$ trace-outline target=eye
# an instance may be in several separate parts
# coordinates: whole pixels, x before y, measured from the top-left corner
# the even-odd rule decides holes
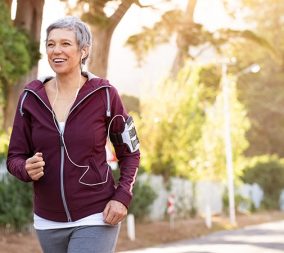
[[[45,45],[50,48],[54,46],[54,45],[55,44],[50,42]]]
[[[63,46],[70,46],[72,44],[69,42],[63,42]]]

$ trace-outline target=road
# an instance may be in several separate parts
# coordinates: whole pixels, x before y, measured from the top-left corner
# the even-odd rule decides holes
[[[186,240],[145,249],[139,250],[119,252],[120,253],[280,253],[284,253],[284,221],[278,221],[276,222],[272,222],[231,231],[222,231],[194,240]]]

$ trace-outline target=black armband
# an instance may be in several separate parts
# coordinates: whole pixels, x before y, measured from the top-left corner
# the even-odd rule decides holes
[[[114,146],[115,145],[121,145],[126,144],[129,151],[132,153],[138,150],[140,145],[136,130],[134,124],[133,120],[131,116],[129,116],[127,120],[124,123],[124,131],[121,133],[110,133],[110,139]]]

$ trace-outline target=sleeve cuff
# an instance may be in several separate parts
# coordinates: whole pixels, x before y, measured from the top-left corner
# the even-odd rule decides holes
[[[126,206],[128,209],[130,204],[130,203],[132,199],[132,195],[130,193],[126,192],[118,187],[113,197],[112,196],[112,200],[115,200],[120,202]]]
[[[22,180],[26,182],[30,182],[33,181],[29,175],[28,174],[25,168],[25,163],[27,162],[23,161],[20,167],[21,169],[21,173],[20,171],[22,178]]]

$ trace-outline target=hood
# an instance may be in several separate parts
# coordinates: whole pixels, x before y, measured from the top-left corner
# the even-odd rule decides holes
[[[75,102],[73,106],[75,105],[81,100],[87,96],[94,91],[104,87],[111,87],[111,86],[108,80],[100,78],[89,72],[82,72],[83,76],[87,77],[87,81],[84,83],[79,92]],[[51,109],[51,108],[44,86],[44,84],[48,81],[56,77],[52,76],[45,76],[31,82],[26,85],[24,89],[25,93],[29,93],[30,92],[36,95],[37,96]],[[24,94],[21,105],[24,101],[26,97]]]

